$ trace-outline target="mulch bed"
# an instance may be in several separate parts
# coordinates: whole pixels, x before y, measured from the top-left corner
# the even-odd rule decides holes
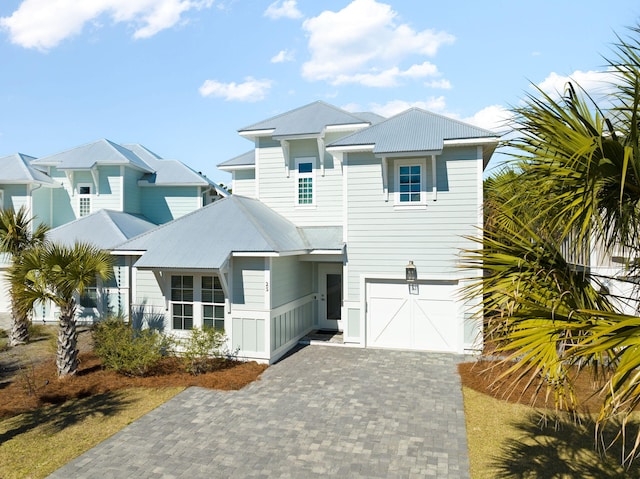
[[[226,361],[220,364],[217,370],[196,376],[184,371],[182,364],[177,358],[165,358],[149,377],[130,377],[103,369],[99,358],[89,351],[79,353],[80,367],[76,376],[58,379],[54,358],[49,359],[33,366],[23,367],[15,373],[10,381],[2,383],[0,391],[0,417],[11,416],[32,410],[44,405],[62,403],[69,399],[80,398],[122,389],[143,387],[148,388],[183,387],[195,386],[225,390],[237,390],[257,379],[268,366],[254,362]]]

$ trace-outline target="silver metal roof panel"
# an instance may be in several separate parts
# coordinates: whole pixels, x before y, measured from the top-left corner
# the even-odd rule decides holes
[[[52,186],[58,185],[53,179],[46,174],[33,167],[30,163],[36,158],[16,152],[15,154],[0,158],[0,183],[11,184],[33,184],[33,183]]]
[[[66,151],[38,159],[33,161],[33,165],[53,165],[60,169],[88,169],[97,164],[118,165],[129,165],[134,166],[143,171],[152,173],[153,171],[146,162],[139,157],[132,151],[124,147],[106,139],[102,139],[97,141],[70,149]]]
[[[300,234],[296,226],[257,200],[235,195],[231,195],[155,229],[138,237],[119,245],[115,250],[128,251],[145,251],[135,265],[141,268],[174,269],[220,269],[234,252],[251,253],[283,253],[309,250],[308,244]]]
[[[255,151],[253,149],[249,151],[228,160],[221,163],[216,166],[220,167],[226,167],[249,166],[255,166]]]
[[[326,126],[331,125],[339,125],[360,124],[369,122],[357,116],[334,106],[321,101],[318,101],[313,103],[300,107],[246,127],[239,130],[240,133],[250,133],[251,131],[270,130],[274,130],[271,135],[275,137],[281,137],[305,135],[317,135],[323,132]]]
[[[352,146],[374,144],[373,152],[377,154],[435,151],[442,151],[445,140],[498,138],[499,134],[467,124],[463,122],[416,108],[412,108],[384,121],[352,134],[331,143],[327,147]]]
[[[122,212],[107,210],[99,210],[93,214],[83,217],[51,230],[48,234],[50,240],[71,246],[76,242],[89,242],[102,249],[110,249],[127,240],[155,228],[158,226],[141,217]]]

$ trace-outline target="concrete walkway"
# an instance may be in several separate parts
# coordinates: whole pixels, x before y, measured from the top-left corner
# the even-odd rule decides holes
[[[461,387],[456,370],[456,355],[319,346],[306,346],[268,369],[259,381],[240,391],[224,392],[191,387],[54,473],[51,478],[207,478],[298,478],[321,477],[362,478],[469,478],[468,457]]]

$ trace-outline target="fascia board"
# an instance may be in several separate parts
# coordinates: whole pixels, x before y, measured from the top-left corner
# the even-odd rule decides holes
[[[228,172],[239,170],[248,170],[255,169],[255,165],[237,165],[235,166],[219,166],[217,167],[219,170],[226,171],[230,171]]]
[[[261,136],[271,136],[271,135],[275,130],[275,128],[271,129],[255,130],[250,130],[238,131],[239,135],[248,138],[253,138]]]
[[[348,152],[369,151],[373,151],[375,144],[366,144],[362,145],[358,145],[338,146],[330,146],[325,149],[329,152]]]
[[[499,137],[489,137],[487,138],[479,138],[457,139],[453,139],[447,140],[446,138],[443,142],[443,146],[455,146],[476,145],[497,144],[499,141]]]

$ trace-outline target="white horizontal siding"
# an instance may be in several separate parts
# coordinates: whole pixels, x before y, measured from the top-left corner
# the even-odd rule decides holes
[[[233,286],[232,290],[233,298],[233,304],[251,308],[261,309],[265,308],[265,258],[237,257],[233,259]]]
[[[273,258],[271,265],[271,274],[272,308],[275,308],[302,297],[311,293],[313,288],[313,278],[312,263],[308,262],[301,262],[295,257],[285,257],[281,258]]]
[[[348,159],[347,187],[348,201],[347,246],[348,256],[347,300],[352,301],[360,300],[360,275],[387,275],[391,277],[402,277],[407,261],[414,261],[421,279],[427,278],[431,275],[456,274],[460,248],[471,247],[471,242],[462,236],[476,234],[479,208],[478,199],[478,161],[475,148],[449,150],[437,159],[437,201],[432,201],[430,188],[432,184],[430,158],[427,163],[427,207],[399,209],[394,206],[394,162],[389,160],[389,201],[384,201],[381,176],[381,161],[368,154],[349,154]]]
[[[261,201],[299,226],[330,226],[342,224],[342,172],[339,164],[335,163],[331,155],[325,155],[324,172],[323,177],[318,158],[318,149],[317,140],[295,140],[290,142],[290,164],[291,170],[288,178],[282,149],[279,145],[259,149],[257,155],[258,161],[257,168],[258,194]],[[297,179],[295,167],[295,158],[310,157],[315,158],[315,171],[314,186],[315,204],[311,206],[297,206]]]
[[[252,170],[238,170],[233,173],[232,193],[238,195],[254,198],[256,197],[255,170],[251,169]]]

